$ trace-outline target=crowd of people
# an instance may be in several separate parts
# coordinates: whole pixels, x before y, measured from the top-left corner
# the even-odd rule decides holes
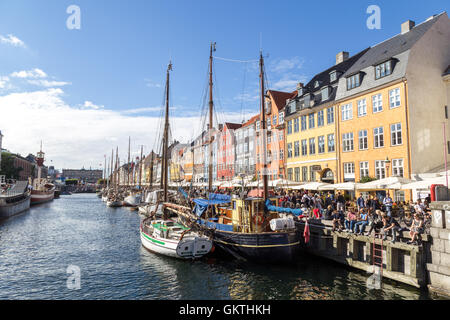
[[[280,206],[284,207],[300,209],[304,212],[303,214],[308,217],[319,219],[331,220],[333,225],[333,231],[346,232],[353,233],[359,235],[370,235],[374,232],[385,240],[387,240],[387,236],[391,236],[391,242],[395,243],[400,235],[405,231],[409,231],[411,239],[407,243],[416,245],[420,244],[421,235],[427,231],[431,223],[431,217],[429,208],[430,198],[428,197],[423,201],[420,199],[414,203],[411,201],[394,202],[389,193],[380,200],[375,194],[365,198],[361,195],[355,200],[349,200],[340,192],[335,193],[331,192],[324,194],[296,191],[291,193],[280,191],[278,195],[280,198]]]
[[[333,231],[348,232],[353,234],[370,236],[374,231],[376,236],[381,236],[385,241],[389,235],[393,243],[399,240],[399,235],[408,230],[411,238],[407,243],[418,245],[421,239],[420,235],[428,232],[431,221],[429,205],[431,201],[430,196],[423,200],[394,202],[389,193],[380,200],[377,195],[369,195],[366,199],[361,194],[356,200],[351,200],[341,192],[325,192],[292,191],[280,190],[271,194],[279,199],[278,206],[302,210],[302,215],[311,218],[328,220],[332,221]],[[242,190],[219,189],[218,193],[241,196]],[[190,196],[197,197],[206,197],[206,190],[193,188]],[[244,191],[244,198],[248,192]]]

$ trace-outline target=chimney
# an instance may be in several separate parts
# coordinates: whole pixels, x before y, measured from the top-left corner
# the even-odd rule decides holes
[[[410,20],[407,20],[407,21],[401,24],[401,34],[404,34],[408,32],[415,26],[415,22]]]
[[[349,57],[349,52],[341,51],[343,52],[339,52],[336,56],[336,65],[348,59]]]

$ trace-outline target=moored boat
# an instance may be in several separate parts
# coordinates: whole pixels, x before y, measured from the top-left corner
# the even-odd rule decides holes
[[[28,181],[20,181],[15,183],[7,190],[0,192],[0,219],[7,218],[28,210],[30,207],[30,192],[28,189]]]
[[[42,150],[42,142],[41,145],[41,150],[37,153],[36,160],[38,167],[38,177],[33,180],[31,194],[31,205],[41,204],[47,202],[52,201],[54,198],[55,189],[56,189],[55,185],[51,183],[46,179],[41,177],[41,172],[44,161],[44,157],[45,153]]]
[[[171,257],[182,259],[197,259],[202,257],[211,251],[212,247],[212,241],[205,236],[201,236],[182,225],[169,219],[154,219],[151,217],[142,221],[140,228],[141,243],[146,249],[153,252]]]

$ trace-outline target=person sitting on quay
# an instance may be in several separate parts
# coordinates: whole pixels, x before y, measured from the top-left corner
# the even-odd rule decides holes
[[[416,202],[416,204],[414,206],[414,212],[423,215],[425,211],[425,208],[421,200],[422,199],[418,199]]]
[[[411,240],[406,243],[411,244],[417,245],[418,243],[416,239],[417,238],[422,234],[424,233],[424,226],[423,228],[424,222],[421,216],[417,213],[414,214],[414,219],[411,226],[410,234]]]
[[[339,192],[338,191],[337,201],[336,199],[337,205],[337,210],[340,211],[344,211],[345,209],[345,199],[343,195]]]
[[[325,220],[332,220],[332,216],[334,213],[334,211],[332,205],[330,205],[332,204],[328,205],[326,211],[325,209],[324,216]]]
[[[377,210],[375,211],[369,210],[368,221],[369,219],[369,226],[370,228],[367,235],[370,236],[373,230],[375,230],[375,233],[378,233],[381,229],[383,227],[383,223],[381,218],[381,214],[382,214],[381,210]]]
[[[364,232],[366,227],[369,223],[368,218],[368,214],[366,210],[364,209],[360,209],[359,214],[360,212],[358,220],[355,224],[354,229],[354,233],[360,235],[364,235]]]
[[[387,215],[386,213],[382,212],[382,216],[383,226],[381,232],[383,235],[383,240],[387,240],[387,235],[390,234],[392,235],[392,239],[391,242],[394,243],[397,241],[397,232],[400,232],[402,229],[396,219]]]
[[[357,221],[357,215],[351,211],[349,211],[351,210],[347,211],[347,217],[345,220],[345,231],[352,232],[353,232],[354,225]]]
[[[334,210],[332,215],[331,216],[332,221],[333,225],[332,231],[336,231],[336,229],[340,232],[343,230],[344,226],[344,216],[342,212],[343,211],[340,211]]]
[[[366,207],[366,204],[364,199],[362,195],[361,193],[357,200],[357,204],[358,210],[360,210]]]
[[[386,197],[383,200],[383,205],[385,206],[386,210],[388,216],[391,217],[392,213],[393,200],[392,199],[390,196],[389,192]]]

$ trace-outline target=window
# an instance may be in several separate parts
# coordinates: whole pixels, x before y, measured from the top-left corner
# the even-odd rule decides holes
[[[314,114],[309,114],[309,129],[311,129],[315,127]]]
[[[350,103],[341,106],[342,120],[343,121],[352,119],[352,104]]]
[[[283,141],[283,134],[284,136],[283,131],[279,131],[278,136],[279,134],[279,141]]]
[[[329,97],[329,89],[327,86],[325,89],[324,87],[321,91],[321,100],[324,101],[328,99]]]
[[[306,156],[307,154],[307,140],[305,139],[301,141],[302,151],[302,156]]]
[[[273,126],[276,126],[277,122],[277,115],[273,115],[272,122]]]
[[[390,60],[375,66],[375,79],[379,79],[386,76],[390,75],[392,70],[391,69],[391,62]]]
[[[310,138],[309,141],[309,154],[311,155],[315,154],[315,138]]]
[[[374,128],[374,148],[379,148],[384,147],[384,142],[383,127],[377,127],[379,128]]]
[[[335,150],[335,143],[334,134],[330,134],[327,136],[328,140],[328,152],[334,152]]]
[[[447,118],[448,120],[448,106],[445,106],[444,111],[446,120]]]
[[[350,163],[344,163],[344,175],[354,175],[355,170],[353,169],[355,169],[354,164],[353,162],[348,162]]]
[[[377,95],[372,96],[372,99],[373,113],[381,112],[382,110],[382,96],[381,94],[377,94]]]
[[[346,152],[352,151],[354,150],[353,139],[353,133],[347,133],[343,134],[343,151]]]
[[[292,134],[292,120],[289,120],[287,123],[287,134]]]
[[[382,179],[386,177],[386,173],[385,162],[384,160],[376,160],[375,163],[375,173],[376,179]]]
[[[303,166],[302,169],[302,181],[304,182],[308,180],[308,168],[305,166]]]
[[[260,128],[260,121],[257,121],[256,124],[256,130],[259,130]]]
[[[288,180],[292,180],[290,181],[294,180],[292,179],[292,175],[293,171],[292,168],[288,168],[287,170]]]
[[[313,166],[310,166],[310,181],[313,181],[311,182],[315,181],[315,171],[313,170]]]
[[[366,99],[362,99],[357,101],[358,114],[358,118],[359,117],[367,115],[367,108]]]
[[[401,102],[400,97],[400,89],[398,88],[397,88],[390,90],[389,93],[390,108],[394,108],[399,107]]]
[[[332,82],[336,80],[337,79],[337,75],[336,71],[332,71],[331,73],[330,71],[330,82]]]
[[[299,132],[299,118],[295,118],[294,121],[294,132]]]
[[[352,89],[360,86],[360,73],[353,75],[347,78],[347,90],[351,90]]]
[[[287,146],[287,157],[290,158],[292,157],[292,143],[288,143]]]
[[[318,110],[317,117],[318,118],[317,121],[318,127],[323,126],[324,124],[324,110],[320,110],[319,112]]]
[[[283,124],[284,122],[284,112],[280,112],[279,115],[279,124]]]
[[[295,181],[298,182],[300,181],[300,168],[298,167],[297,166],[294,170],[295,174]]]
[[[369,175],[369,162],[365,161],[364,162],[360,162],[360,178],[364,177],[368,177]]]
[[[329,107],[331,108],[327,108],[327,124],[335,123],[334,122],[334,107]]]
[[[306,115],[302,115],[304,116],[301,116],[301,130],[303,131],[307,129],[307,122]]]
[[[321,153],[325,153],[325,137],[323,136],[319,136],[318,139],[318,151],[319,155]]]
[[[299,141],[295,141],[294,144],[294,157],[298,157],[300,154]]]
[[[405,201],[405,192],[400,190],[395,190],[394,193],[394,199],[392,199],[396,202],[401,202]]]
[[[284,150],[282,149],[280,149],[280,160],[284,160]]]
[[[368,149],[368,134],[367,130],[360,130],[358,133],[359,146],[359,150],[364,150]]]
[[[393,159],[392,162],[392,175],[398,177],[403,177],[404,171],[403,163],[403,159]]]
[[[391,127],[391,146],[395,146],[403,144],[402,143],[402,128],[401,123],[396,123],[398,124],[392,124]]]

